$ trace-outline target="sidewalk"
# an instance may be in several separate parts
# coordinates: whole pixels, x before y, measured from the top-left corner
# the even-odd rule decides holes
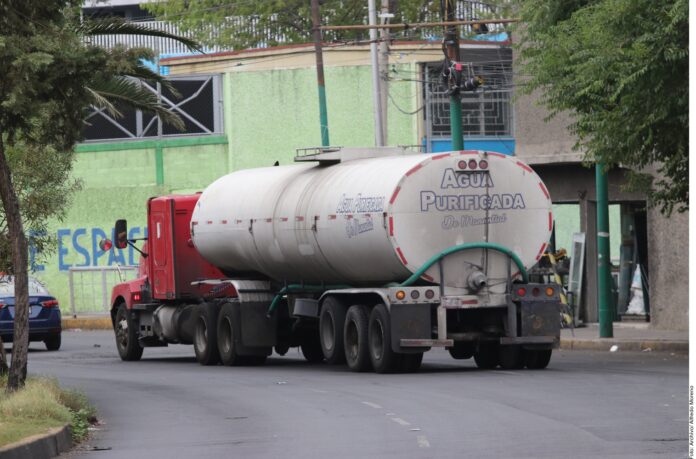
[[[589,324],[583,328],[569,329],[563,329],[561,335],[561,349],[610,351],[613,346],[617,346],[616,351],[658,351],[684,354],[688,354],[688,341],[689,335],[688,331],[658,330],[651,328],[648,323],[624,323],[618,322],[613,325],[614,338],[599,338],[599,331],[598,324]]]

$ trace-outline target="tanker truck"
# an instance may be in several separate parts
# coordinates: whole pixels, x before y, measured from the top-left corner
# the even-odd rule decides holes
[[[560,335],[560,290],[556,284],[529,283],[527,272],[544,254],[553,226],[551,199],[545,185],[530,167],[514,157],[486,151],[458,151],[436,154],[416,154],[404,148],[361,149],[325,148],[299,150],[294,164],[236,171],[217,179],[201,193],[151,198],[147,203],[147,237],[143,245],[137,279],[114,286],[111,303],[111,315],[119,356],[126,361],[140,360],[145,347],[192,343],[197,361],[203,365],[260,365],[274,351],[282,356],[297,346],[308,361],[347,365],[352,371],[411,372],[420,368],[424,352],[436,347],[445,348],[454,359],[473,358],[478,368],[546,368]],[[102,250],[135,246],[136,240],[127,238],[127,221],[117,220],[113,240],[101,241]]]

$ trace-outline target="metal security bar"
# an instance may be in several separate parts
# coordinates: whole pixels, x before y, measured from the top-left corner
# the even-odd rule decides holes
[[[103,313],[108,314],[110,307],[111,291],[116,284],[136,278],[138,266],[99,266],[97,267],[72,267],[68,269],[69,292],[71,314],[76,317],[78,313],[86,314]]]
[[[481,76],[485,84],[474,92],[462,92],[462,130],[465,137],[507,137],[513,135],[512,109],[512,64],[510,51],[506,49],[468,51],[464,61],[468,66],[467,73],[473,76]],[[449,97],[446,93],[447,89],[440,79],[441,63],[428,63],[423,66],[426,135],[429,142],[435,139],[451,137]],[[468,63],[466,59],[472,59]]]

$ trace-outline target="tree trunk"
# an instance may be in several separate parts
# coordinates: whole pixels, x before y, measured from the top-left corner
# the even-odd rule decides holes
[[[4,345],[1,335],[0,338],[0,376],[2,376],[8,373],[9,372],[9,368],[7,364],[6,355],[4,347]]]
[[[23,386],[27,376],[28,332],[28,315],[29,311],[28,298],[28,248],[20,212],[19,201],[13,186],[10,169],[7,160],[2,135],[0,131],[0,195],[7,223],[8,233],[12,247],[12,265],[14,277],[15,300],[14,327],[11,365],[7,385],[7,391],[12,392]]]

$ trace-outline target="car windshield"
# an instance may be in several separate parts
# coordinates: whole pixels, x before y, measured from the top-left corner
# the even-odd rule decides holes
[[[0,277],[0,297],[14,296],[14,276],[4,275]],[[29,295],[49,295],[49,293],[45,286],[37,279],[30,276],[28,280],[29,288]]]

